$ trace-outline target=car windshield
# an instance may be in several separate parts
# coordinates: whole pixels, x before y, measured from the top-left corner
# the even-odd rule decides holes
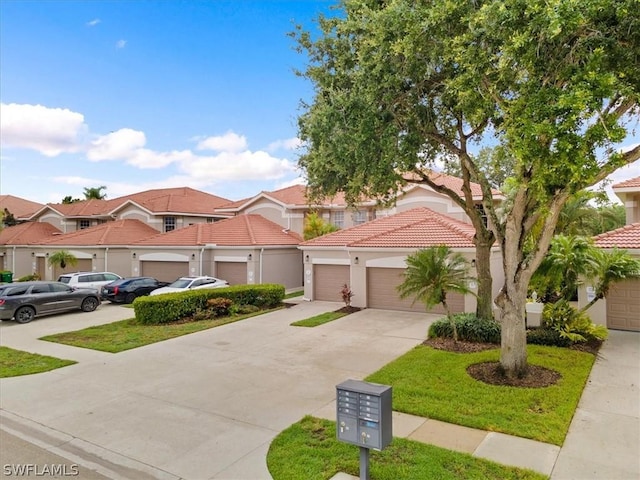
[[[169,287],[174,288],[186,288],[190,285],[193,280],[192,279],[180,278],[169,285]]]

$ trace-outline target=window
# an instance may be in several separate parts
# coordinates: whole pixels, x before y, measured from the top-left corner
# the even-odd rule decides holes
[[[117,275],[109,273],[106,273],[101,275],[102,278],[99,280],[104,281],[114,281],[120,279]]]
[[[344,211],[336,211],[332,213],[332,224],[339,228],[343,228],[344,226]]]
[[[78,229],[85,229],[90,227],[91,225],[91,223],[89,219],[82,219],[78,220]]]
[[[34,285],[32,289],[32,294],[50,293],[50,289],[48,284],[40,284],[38,285]]]
[[[353,219],[354,225],[359,225],[365,223],[367,220],[367,211],[358,211],[353,215]]]
[[[176,229],[176,217],[170,216],[167,217],[164,217],[164,232],[168,232],[172,231]]]
[[[65,285],[63,285],[56,283],[52,283],[54,284],[49,284],[51,291],[56,292],[67,292],[71,291],[71,288]]]

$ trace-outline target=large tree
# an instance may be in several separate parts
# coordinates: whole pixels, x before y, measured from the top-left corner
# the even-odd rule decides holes
[[[488,248],[496,240],[501,249],[505,282],[496,300],[502,319],[501,365],[509,376],[525,373],[527,365],[524,313],[529,279],[546,254],[563,206],[573,194],[606,178],[619,167],[640,158],[640,146],[619,151],[631,125],[637,125],[640,75],[640,10],[636,0],[494,0],[417,2],[413,0],[343,0],[336,16],[318,18],[320,34],[316,37],[300,28],[294,35],[310,63],[303,73],[315,86],[313,101],[304,105],[299,121],[299,134],[308,147],[299,162],[306,174],[312,191],[329,195],[342,190],[351,201],[364,194],[389,199],[403,184],[403,173],[412,172],[436,190],[451,196],[466,212],[476,229],[478,286],[488,273]],[[511,201],[502,209],[496,207],[489,181],[472,156],[476,144],[501,144],[515,162],[510,176]],[[462,196],[432,182],[425,171],[438,160],[457,165],[464,183]],[[473,204],[470,181],[481,183],[483,213]],[[485,227],[482,213],[490,220]]]

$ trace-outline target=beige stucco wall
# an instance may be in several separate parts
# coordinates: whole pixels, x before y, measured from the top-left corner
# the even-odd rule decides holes
[[[416,250],[398,249],[344,249],[337,248],[322,250],[303,250],[304,280],[304,299],[313,300],[313,274],[314,266],[319,264],[350,265],[350,288],[354,294],[352,305],[362,308],[367,307],[367,267],[392,268],[406,268],[405,260],[408,254],[412,253]],[[500,253],[497,249],[492,252],[491,265],[492,269],[494,297],[503,285],[503,277]],[[465,311],[475,311],[476,305],[476,297],[468,294],[465,298]],[[475,249],[461,249],[460,252],[471,262],[475,257]],[[471,274],[475,276],[475,271]]]
[[[64,232],[62,218],[61,216],[49,210],[37,217],[35,221],[49,223],[54,226],[60,230]]]
[[[455,205],[449,197],[439,194],[425,187],[418,186],[399,197],[395,206],[387,210],[381,211],[381,215],[386,215],[398,213],[419,207],[425,207],[461,221],[469,222],[468,216],[464,212],[459,206]]]

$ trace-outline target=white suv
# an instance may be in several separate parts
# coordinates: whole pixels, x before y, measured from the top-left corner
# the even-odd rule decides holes
[[[123,278],[115,273],[107,272],[76,272],[74,273],[70,273],[59,276],[58,281],[67,284],[74,289],[81,288],[89,288],[100,292],[102,286],[114,281]]]

